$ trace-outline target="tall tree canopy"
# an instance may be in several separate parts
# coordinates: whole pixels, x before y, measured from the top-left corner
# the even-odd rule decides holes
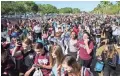
[[[108,1],[101,1],[97,6],[97,8],[96,6],[92,12],[94,13],[101,14],[116,14],[120,13],[120,1],[116,1],[116,3],[114,5],[112,2]]]
[[[32,13],[30,12],[34,13],[38,13],[38,12],[43,14],[56,13],[80,13],[80,9],[76,8],[67,7],[59,9],[56,9],[58,8],[50,4],[35,4],[35,2],[31,1],[2,1],[1,4],[1,11],[2,15],[7,14],[8,16],[8,14],[23,13]]]

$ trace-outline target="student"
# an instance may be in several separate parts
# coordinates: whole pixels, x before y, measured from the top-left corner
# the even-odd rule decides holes
[[[98,46],[96,47],[99,47],[101,42],[101,30],[99,26],[98,27],[97,26],[95,30],[96,36],[96,43]]]
[[[106,28],[105,26],[104,30],[107,41],[107,42],[111,42],[110,41],[112,37],[112,29],[110,25],[111,24],[106,24]]]
[[[88,68],[90,68],[91,61],[92,57],[91,54],[93,50],[94,47],[93,42],[88,32],[84,31],[83,35],[83,39],[82,40],[78,40],[77,44],[75,45],[78,49],[79,51],[79,56],[82,61],[82,66],[84,66]]]
[[[62,71],[61,66],[61,62],[63,55],[62,49],[61,46],[58,45],[54,46],[52,50],[50,50],[50,55],[52,62],[52,67],[53,65],[51,75],[54,76],[61,76],[61,69]]]
[[[36,39],[39,38],[41,39],[42,37],[41,33],[42,35],[41,30],[42,32],[40,24],[38,24],[34,26],[33,31],[35,33],[35,37]]]
[[[24,73],[29,70],[32,66],[33,65],[36,53],[35,52],[32,48],[32,41],[29,39],[27,38],[23,41],[22,46],[24,50],[23,52],[22,50],[23,57],[24,57],[23,62],[24,64],[23,63],[24,69]]]
[[[107,44],[107,46],[105,50],[101,55],[104,62],[105,63],[103,71],[103,76],[115,76],[115,72],[117,64],[118,58],[119,57],[118,55],[117,57],[118,53],[113,44]],[[113,57],[114,57],[116,56],[116,60],[115,57],[114,60],[113,62]]]
[[[43,76],[49,76],[49,75],[51,72],[52,66],[50,62],[51,61],[49,55],[48,51],[44,48],[43,44],[39,42],[38,41],[35,45],[34,49],[36,53],[35,60],[34,59],[34,64],[25,74],[25,76],[29,76],[31,72],[36,68],[34,67],[40,67],[40,68],[42,72]]]
[[[59,44],[62,48],[63,53],[65,54],[65,49],[64,44],[64,40],[61,36],[61,32],[56,32],[55,35],[55,39],[57,40],[57,44]]]
[[[80,66],[77,62],[75,58],[69,55],[65,55],[62,60],[62,67],[63,67],[65,71],[64,76],[81,76],[80,71],[81,71],[81,67]]]
[[[72,30],[70,39],[68,43],[68,48],[66,48],[67,50],[65,51],[68,51],[68,55],[69,54],[76,58],[77,60],[77,55],[78,49],[73,45],[77,44],[77,40],[76,33],[73,31]]]
[[[11,55],[15,58],[16,62],[16,71],[17,69],[18,73],[22,73],[22,69],[23,55],[22,54],[18,55],[15,55],[15,53],[18,53],[22,51],[22,44],[20,40],[20,38],[14,38],[14,43],[12,43],[10,47],[10,51]]]
[[[64,39],[65,52],[66,55],[67,53],[68,48],[67,50],[68,47],[68,43],[70,39],[70,34],[71,34],[69,29],[67,28],[65,28],[65,30],[61,37]]]
[[[22,50],[16,51],[18,50],[15,50],[13,51],[12,56],[21,56],[22,54],[23,58],[23,64],[22,67],[23,67],[22,70],[23,74],[24,73],[31,68],[34,62],[35,54],[35,52],[32,48],[32,41],[30,39],[26,38],[22,43]],[[19,46],[18,44],[18,46],[17,49]]]
[[[79,31],[77,24],[75,24],[73,28],[73,30],[76,34],[77,36]]]
[[[32,31],[29,31],[27,35],[27,39],[28,37],[33,43],[34,41],[34,36]]]
[[[117,29],[117,48],[120,48],[120,23]]]
[[[78,38],[78,39],[82,39],[83,33],[85,27],[81,25],[79,25],[78,29],[79,27]]]
[[[8,50],[8,48],[4,47],[3,46],[1,43],[1,76],[9,76],[7,75],[12,76],[16,76],[16,72],[14,68],[15,68],[15,64],[13,60],[12,61],[12,56],[10,54]]]

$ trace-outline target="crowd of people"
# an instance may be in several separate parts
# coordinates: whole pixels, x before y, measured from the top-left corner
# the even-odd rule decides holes
[[[69,15],[58,15],[57,17],[53,17],[46,19],[32,19],[20,20],[15,24],[13,23],[9,20],[4,20],[4,22],[1,22],[1,72],[2,76],[120,76],[120,23],[120,17],[118,16],[99,15],[84,13],[85,14]]]

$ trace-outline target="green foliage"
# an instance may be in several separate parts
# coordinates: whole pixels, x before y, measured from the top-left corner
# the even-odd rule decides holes
[[[8,12],[12,12],[13,10],[13,6],[14,2],[10,1],[1,1],[1,14],[7,14]]]
[[[1,13],[4,14],[16,13],[20,13],[33,12],[37,12],[38,10],[38,6],[32,1],[2,1],[1,4]]]
[[[56,13],[58,13],[58,11],[56,7],[52,5],[48,4],[42,4],[44,5],[40,4],[38,5],[39,9],[39,13],[40,12],[43,14]]]
[[[57,13],[79,13],[80,11],[80,9],[76,8],[65,7],[65,8],[58,9],[54,6],[50,4],[38,4],[38,5],[34,3],[36,2],[30,1],[1,1],[1,13],[2,15],[6,14],[7,15],[12,13],[12,14],[16,13],[20,14],[21,13],[27,13],[31,12],[36,13],[38,12],[42,14]]]
[[[80,9],[76,8],[73,8],[73,13],[76,13],[74,14],[79,13],[80,13]]]
[[[72,8],[68,7],[63,8],[59,9],[59,13],[72,13]]]
[[[39,12],[38,11],[38,6],[39,5],[35,4],[31,7],[31,10],[35,13]]]
[[[115,4],[113,4],[109,1],[101,1],[100,4],[98,4],[96,8],[94,8],[93,12],[92,10],[93,13],[102,14],[111,14],[109,15],[113,14],[117,14],[120,13],[120,1],[116,1],[118,2]]]

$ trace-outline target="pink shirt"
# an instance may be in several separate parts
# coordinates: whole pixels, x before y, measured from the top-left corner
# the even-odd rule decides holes
[[[73,26],[73,30],[76,34],[77,35],[78,35],[79,29],[78,29],[74,27]]]
[[[85,46],[84,40],[79,40],[76,45],[76,46],[79,50],[79,54],[80,58],[84,60],[88,60],[92,58],[90,55],[91,54],[88,54],[86,49]],[[93,50],[93,46],[94,47],[92,40],[89,44],[89,48]]]

